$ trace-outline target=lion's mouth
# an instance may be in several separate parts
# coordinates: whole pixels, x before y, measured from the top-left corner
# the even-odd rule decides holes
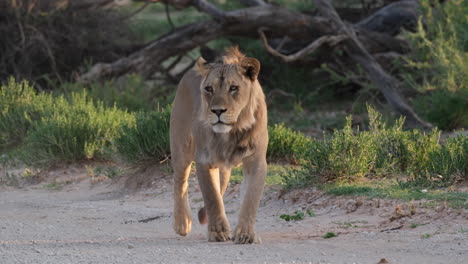
[[[224,121],[218,120],[216,123],[212,124],[213,126],[216,125],[221,125],[232,126],[232,124],[223,122]]]
[[[219,120],[219,121],[213,124],[212,123],[212,128],[214,132],[219,133],[227,133],[232,130],[232,125],[228,123],[223,122]]]

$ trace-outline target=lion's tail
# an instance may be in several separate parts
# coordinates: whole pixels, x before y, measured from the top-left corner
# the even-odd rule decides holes
[[[198,215],[198,219],[200,224],[202,224],[202,225],[207,223],[207,216],[206,209],[207,208],[203,207],[199,210]]]

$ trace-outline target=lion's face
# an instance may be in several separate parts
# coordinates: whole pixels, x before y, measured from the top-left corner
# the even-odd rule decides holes
[[[200,88],[203,104],[200,119],[210,126],[215,133],[228,133],[234,128],[245,129],[252,125],[255,121],[253,112],[256,108],[255,93],[259,89],[257,78],[259,67],[259,63],[256,59],[250,58],[244,58],[237,63],[231,63],[219,62],[207,65],[202,58],[197,64],[198,70],[204,77],[201,83]]]

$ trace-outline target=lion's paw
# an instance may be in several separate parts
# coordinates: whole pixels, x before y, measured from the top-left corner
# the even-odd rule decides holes
[[[212,224],[209,223],[208,228],[208,240],[211,242],[222,242],[227,241],[231,239],[231,232],[229,224],[227,221],[220,221],[220,222]]]
[[[261,242],[261,238],[257,235],[253,229],[254,228],[244,228],[237,226],[235,230],[233,239],[234,243],[239,244],[253,244],[251,243],[260,244]]]
[[[186,236],[191,230],[192,221],[190,216],[185,215],[176,215],[174,218],[173,228],[175,232],[179,235],[184,236]]]

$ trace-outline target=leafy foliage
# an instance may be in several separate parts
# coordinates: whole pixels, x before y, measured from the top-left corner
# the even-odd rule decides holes
[[[324,140],[310,140],[304,149],[308,149],[300,163],[300,167],[282,177],[286,187],[290,187],[307,185],[316,181],[354,181],[364,177],[383,177],[404,174],[408,175],[408,182],[424,186],[446,186],[461,180],[468,180],[468,171],[467,167],[468,161],[467,144],[468,138],[462,134],[449,138],[445,144],[440,143],[440,132],[436,130],[426,133],[417,130],[407,131],[402,130],[404,120],[400,119],[392,126],[385,125],[379,113],[369,107],[370,131],[352,130],[350,117],[344,130],[336,130],[332,135],[326,136]]]
[[[280,215],[280,218],[288,222],[291,221],[296,221],[303,220],[306,215],[310,217],[314,217],[316,216],[313,212],[312,210],[308,209],[305,213],[301,211],[297,210],[291,215],[287,214],[284,214]]]
[[[299,132],[296,132],[284,126],[284,124],[276,124],[269,128],[269,141],[267,157],[271,160],[283,160],[293,163],[297,163],[301,159],[303,159],[308,151],[312,139]]]
[[[13,141],[22,144],[22,159],[28,163],[47,163],[60,160],[74,160],[104,158],[107,147],[111,147],[113,141],[119,134],[120,128],[124,123],[129,125],[135,122],[134,117],[126,112],[115,107],[105,107],[102,102],[94,102],[84,91],[80,93],[72,93],[69,100],[62,96],[55,97],[46,93],[37,93],[27,82],[17,83],[12,78],[8,85],[3,85],[0,90],[0,125],[3,145],[9,144]]]
[[[424,18],[419,25],[419,30],[415,33],[408,35],[414,50],[406,60],[408,69],[404,77],[406,83],[424,94],[420,97],[415,99],[416,108],[424,118],[435,124],[441,129],[448,130],[456,128],[467,127],[468,111],[468,104],[466,99],[468,95],[468,66],[466,62],[468,58],[468,20],[466,15],[468,11],[468,4],[464,1],[445,1],[444,5],[436,1],[424,0],[420,2],[424,14]]]
[[[169,134],[170,106],[160,111],[142,112],[136,113],[136,123],[129,126],[124,126],[121,134],[116,141],[116,144],[119,154],[127,160],[131,162],[149,160],[161,160],[168,157],[170,152]]]
[[[131,124],[135,122],[133,116],[115,107],[109,108],[104,107],[102,102],[95,103],[84,93],[72,94],[70,101],[66,100],[62,97],[59,97],[54,100],[53,106],[54,112],[47,116],[42,116],[41,120],[36,122],[25,138],[25,145],[24,158],[27,162],[34,163],[50,162],[57,160],[65,161],[70,160],[101,159],[105,157],[106,148],[110,147],[114,139],[120,134],[119,130],[123,124]]]

